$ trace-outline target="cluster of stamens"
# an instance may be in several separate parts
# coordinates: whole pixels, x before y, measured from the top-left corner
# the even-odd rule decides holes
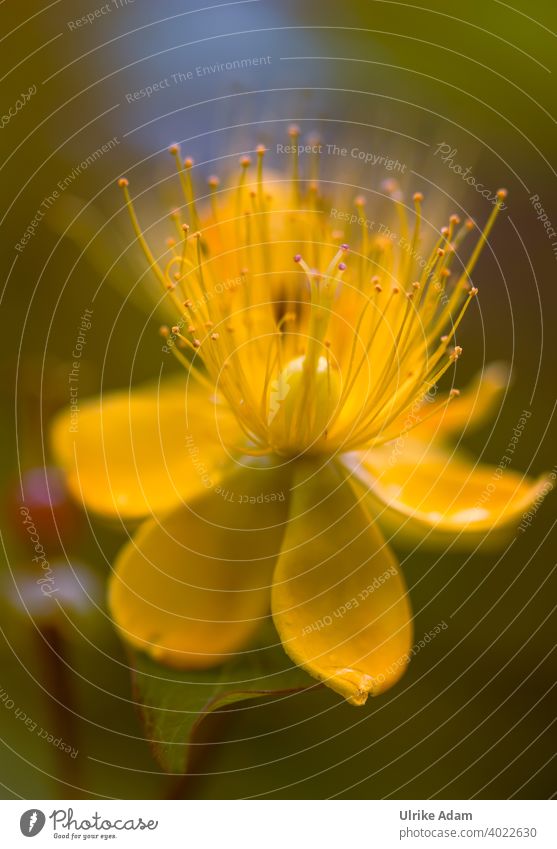
[[[428,394],[462,351],[454,336],[477,290],[469,279],[507,192],[500,190],[495,206],[466,263],[459,261],[459,246],[476,225],[453,214],[439,232],[427,256],[420,255],[423,195],[416,192],[410,210],[391,180],[376,195],[397,214],[398,234],[374,235],[364,214],[366,199],[360,195],[354,201],[361,227],[351,250],[344,241],[346,234],[331,224],[330,206],[320,191],[317,156],[312,160],[310,178],[302,180],[295,143],[291,179],[274,173],[268,180],[263,175],[264,146],[257,147],[254,175],[251,156],[241,157],[239,180],[223,187],[217,177],[209,177],[207,195],[196,197],[192,178],[193,160],[182,158],[177,144],[169,149],[175,161],[184,201],[170,216],[176,233],[156,258],[139,224],[126,179],[120,179],[136,236],[149,264],[177,316],[173,326],[161,328],[168,346],[198,384],[230,405],[246,437],[242,450],[256,454],[347,451],[396,439],[407,411]],[[295,142],[299,131],[293,126],[289,133]]]

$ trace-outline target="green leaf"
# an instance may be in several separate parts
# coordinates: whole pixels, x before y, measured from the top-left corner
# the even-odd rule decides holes
[[[134,690],[141,707],[141,716],[148,739],[161,766],[168,772],[186,774],[188,767],[191,740],[204,717],[211,713],[219,712],[228,705],[245,700],[278,695],[318,686],[306,672],[290,663],[273,628],[258,645],[238,655],[221,667],[200,671],[182,671],[160,665],[141,652],[131,653]]]

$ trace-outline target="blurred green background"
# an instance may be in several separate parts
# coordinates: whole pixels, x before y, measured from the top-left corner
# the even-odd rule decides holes
[[[53,412],[69,403],[67,375],[83,309],[94,309],[80,376],[80,397],[158,375],[161,355],[156,320],[149,322],[142,299],[128,296],[144,266],[133,250],[115,181],[126,172],[138,193],[147,189],[139,209],[149,225],[172,205],[171,165],[165,147],[176,141],[211,173],[218,168],[210,162],[284,137],[285,126],[295,119],[306,134],[317,129],[326,141],[387,154],[407,164],[403,189],[424,191],[426,215],[438,222],[448,209],[485,220],[492,207],[434,154],[441,142],[458,151],[453,158],[489,188],[508,187],[509,202],[474,276],[481,293],[480,308],[465,318],[466,354],[459,363],[457,385],[462,386],[484,362],[501,358],[512,364],[513,380],[496,421],[480,432],[463,436],[467,448],[496,465],[524,408],[532,412],[513,459],[513,468],[538,474],[555,467],[556,256],[530,199],[534,194],[557,225],[555,88],[557,11],[553,4],[473,0],[454,11],[438,0],[423,3],[247,0],[200,10],[196,2],[120,2],[78,28],[70,23],[101,8],[101,2],[11,3],[0,6],[2,114],[33,88],[26,106],[2,125],[2,403],[1,432],[3,548],[0,665],[1,780],[5,798],[149,797],[408,798],[548,798],[555,793],[555,500],[550,494],[525,534],[516,534],[506,551],[432,554],[399,551],[413,601],[417,638],[442,621],[450,626],[414,658],[403,680],[387,694],[356,710],[323,690],[273,701],[247,702],[205,722],[192,776],[180,778],[165,776],[143,738],[122,648],[102,610],[109,563],[123,538],[122,529],[89,522],[70,502],[55,469],[49,471],[52,511],[44,492],[44,477],[31,471],[49,464],[48,424]],[[54,619],[36,595],[30,544],[21,523],[22,486],[52,563],[71,564],[88,592],[68,572],[65,613]],[[253,55],[272,57],[266,67],[215,74],[130,102],[125,96],[179,71]],[[389,175],[383,168],[327,160],[327,177],[356,185],[377,185]],[[75,177],[51,204],[22,251],[15,249],[40,206],[89,154],[116,137],[109,151]],[[79,752],[73,758],[39,734],[41,727]]]

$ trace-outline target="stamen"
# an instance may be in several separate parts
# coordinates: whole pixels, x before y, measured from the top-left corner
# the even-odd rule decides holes
[[[151,251],[144,236],[132,203],[129,191],[129,181],[125,178],[121,178],[118,182],[119,187],[123,190],[125,201],[135,234],[150,267],[161,284],[164,291],[170,292],[172,297],[180,310],[179,300],[173,296],[173,286],[167,279]]]
[[[200,228],[199,218],[196,207],[192,181],[190,172],[194,164],[193,158],[186,158],[182,164],[180,149],[178,145],[174,144],[169,148],[169,152],[174,156],[178,173],[184,196],[189,209],[191,218],[193,225],[196,229]]]
[[[483,248],[487,240],[506,197],[508,193],[506,189],[500,189],[497,193],[497,200],[492,212],[482,232],[474,250],[466,266],[459,283],[463,281],[468,281]]]
[[[293,124],[288,127],[288,132],[292,145],[292,185],[293,203],[295,207],[299,207],[300,197],[299,174],[299,161],[298,144],[297,144],[300,134],[300,130],[298,126]]]

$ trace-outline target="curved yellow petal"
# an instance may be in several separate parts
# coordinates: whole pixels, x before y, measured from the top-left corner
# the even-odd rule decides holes
[[[508,365],[500,360],[489,364],[479,372],[469,384],[461,390],[459,395],[449,400],[449,393],[433,394],[432,390],[398,425],[401,433],[411,430],[411,438],[429,443],[433,439],[448,439],[465,431],[472,432],[494,417],[501,399],[510,381],[510,373]]]
[[[393,685],[404,672],[412,642],[412,617],[405,586],[392,553],[386,545],[374,519],[363,509],[339,469],[330,466],[314,473],[302,466],[293,488],[288,526],[274,576],[272,596],[273,617],[285,650],[295,663],[356,705],[364,704],[370,693],[376,695]]]
[[[144,651],[158,661],[179,668],[203,669],[221,663],[243,647],[268,614],[272,573],[281,544],[287,512],[287,493],[282,479],[268,470],[247,469],[231,477],[224,488],[217,487],[190,506],[181,506],[161,521],[147,520],[118,556],[110,582],[109,603],[111,614],[123,638],[134,647]]]
[[[361,495],[365,490],[369,508],[375,511],[385,531],[391,534],[401,532],[403,541],[437,545],[458,539],[461,545],[472,546],[485,538],[492,542],[500,542],[500,532],[519,522],[521,516],[537,498],[545,496],[551,487],[545,477],[535,480],[508,469],[510,455],[497,466],[475,464],[462,454],[452,454],[444,449],[430,448],[419,442],[409,440],[400,454],[395,444],[366,452],[354,452],[343,456],[344,465],[352,472],[351,481]]]
[[[228,469],[230,461],[224,446],[240,442],[240,431],[232,413],[223,405],[217,403],[196,385],[182,378],[125,391],[114,392],[85,401],[76,412],[65,410],[55,418],[52,430],[53,451],[59,463],[66,471],[70,488],[75,496],[86,508],[103,515],[134,519],[167,510],[182,500],[190,500],[220,481]]]

